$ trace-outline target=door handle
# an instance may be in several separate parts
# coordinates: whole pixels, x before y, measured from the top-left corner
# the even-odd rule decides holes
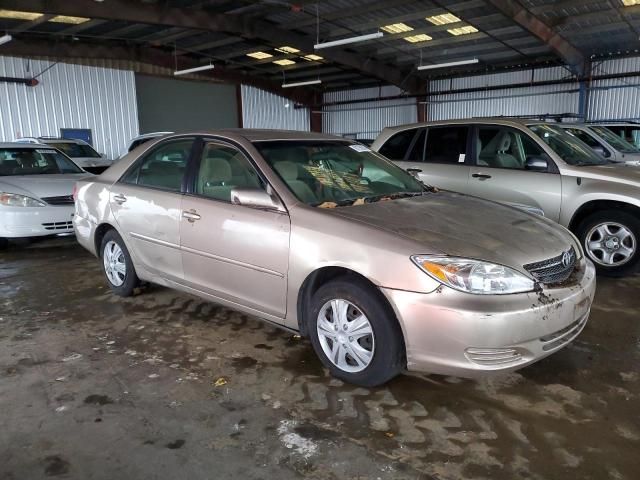
[[[194,211],[196,210],[192,210],[188,211],[183,211],[182,213],[182,217],[186,219],[191,223],[195,222],[197,220],[201,219],[201,216]]]
[[[473,176],[471,177],[475,178],[484,179],[488,179],[492,178],[491,175],[484,174],[480,173],[475,173],[471,175]]]
[[[117,203],[121,205],[127,201],[127,199],[124,195],[120,194],[116,194],[115,196],[114,194],[113,200]]]

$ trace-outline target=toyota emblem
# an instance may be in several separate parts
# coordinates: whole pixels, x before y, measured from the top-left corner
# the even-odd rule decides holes
[[[566,253],[565,251],[562,257],[562,265],[566,268],[568,268],[571,264],[572,259],[572,255],[570,251],[567,251]]]

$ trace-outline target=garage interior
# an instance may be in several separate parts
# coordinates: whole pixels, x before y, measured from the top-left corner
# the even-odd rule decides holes
[[[316,357],[308,340],[252,317],[164,287],[147,285],[134,297],[123,299],[110,294],[98,262],[70,236],[15,241],[0,252],[0,461],[0,478],[128,478],[497,479],[636,479],[640,470],[640,321],[639,277],[599,278],[590,319],[583,333],[563,350],[517,372],[473,380],[447,376],[407,374],[377,388],[356,387],[331,377]],[[181,132],[236,128],[280,129],[319,132],[362,141],[374,140],[385,127],[428,121],[483,117],[511,117],[575,122],[640,121],[640,0],[342,0],[318,1],[136,0],[0,0],[0,143],[24,137],[62,136],[62,129],[90,130],[94,148],[111,160],[122,156],[135,136],[160,131]],[[370,33],[374,37],[353,43],[339,41]],[[316,49],[314,45],[335,41],[338,46]],[[205,68],[183,76],[183,69]]]

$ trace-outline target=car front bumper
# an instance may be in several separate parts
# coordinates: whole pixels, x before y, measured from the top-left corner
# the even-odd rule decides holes
[[[74,205],[64,205],[60,206],[28,207],[14,207],[0,206],[0,237],[5,238],[17,238],[52,235],[58,234],[73,233],[73,225]]]
[[[464,377],[474,377],[489,373],[516,370],[541,359],[564,347],[580,333],[586,324],[595,292],[595,267],[589,260],[583,260],[573,282],[567,286],[545,289],[541,292],[495,296],[491,295],[473,295],[442,287],[429,294],[410,292],[383,288],[382,290],[394,309],[402,327],[406,349],[408,370]]]

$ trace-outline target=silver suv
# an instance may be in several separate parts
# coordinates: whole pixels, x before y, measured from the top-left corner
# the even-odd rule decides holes
[[[435,186],[500,202],[548,217],[574,232],[601,274],[620,276],[635,272],[639,266],[638,242],[640,238],[640,167],[612,163],[598,155],[582,141],[555,125],[514,119],[471,119],[416,124],[384,129],[373,144],[372,149],[393,160],[425,182]]]
[[[640,163],[640,149],[619,136],[605,126],[590,124],[568,124],[562,123],[557,125],[570,133],[591,147],[594,151],[608,160],[615,162],[634,164]]]

